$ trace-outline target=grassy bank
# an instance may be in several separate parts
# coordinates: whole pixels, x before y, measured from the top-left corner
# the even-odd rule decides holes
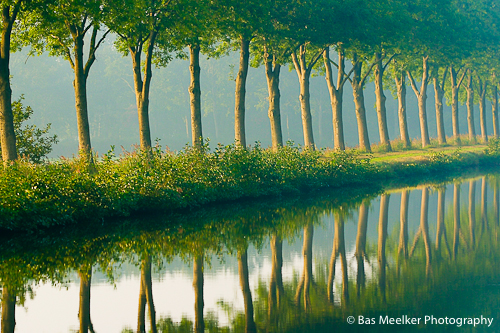
[[[99,160],[91,171],[81,160],[75,159],[36,165],[20,161],[0,171],[0,228],[13,230],[34,229],[95,219],[100,220],[110,217],[126,216],[146,211],[173,210],[200,206],[208,203],[266,196],[273,196],[329,187],[358,186],[380,186],[389,182],[401,182],[405,184],[444,173],[451,174],[467,168],[500,165],[500,145],[498,140],[492,140],[486,149],[471,151],[452,149],[435,152],[431,151],[402,161],[359,155],[354,152],[301,152],[298,147],[286,146],[276,152],[256,147],[246,150],[231,146],[221,146],[210,152],[207,147],[201,152],[189,148],[179,153],[163,152],[157,149],[147,156],[143,153],[129,153],[116,157],[112,151]],[[409,151],[403,154],[413,154]]]

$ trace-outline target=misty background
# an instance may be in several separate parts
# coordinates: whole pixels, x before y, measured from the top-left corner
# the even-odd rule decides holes
[[[30,122],[40,127],[51,122],[51,134],[56,134],[59,140],[49,157],[56,158],[61,156],[70,157],[78,153],[77,127],[73,83],[74,75],[68,62],[62,58],[50,57],[46,54],[28,57],[28,48],[11,55],[12,99],[17,100],[22,93],[26,97],[22,104],[32,106],[34,113]],[[133,84],[131,57],[122,57],[113,46],[113,38],[108,38],[97,52],[96,61],[89,74],[87,90],[92,147],[99,155],[106,153],[113,144],[117,153],[122,153],[122,148],[130,152],[139,142],[138,118]],[[150,117],[152,140],[158,139],[163,149],[180,150],[191,141],[190,113],[188,88],[190,82],[189,61],[175,59],[165,68],[153,68],[150,101]],[[233,52],[228,56],[218,59],[201,57],[202,121],[204,138],[209,138],[211,147],[218,143],[229,144],[234,143],[234,99],[235,79],[239,64],[239,52]],[[258,140],[264,148],[271,145],[271,137],[268,111],[268,92],[263,66],[259,68],[250,68],[248,73],[246,103],[246,124],[247,142],[253,144]],[[298,144],[303,144],[303,136],[299,100],[299,86],[296,72],[285,65],[280,75],[281,101],[281,116],[284,142],[290,140]],[[333,130],[330,100],[324,76],[317,75],[311,78],[311,104],[315,142],[318,148],[333,147]],[[351,85],[346,83],[344,90],[343,113],[346,146],[355,147],[359,143]],[[372,144],[379,142],[374,89],[373,83],[368,83],[364,91],[370,140]],[[407,94],[407,118],[411,138],[420,138],[417,103],[414,93],[408,85]],[[387,113],[390,140],[399,139],[399,129],[397,113],[397,101],[388,89],[386,83]],[[436,126],[433,85],[428,86],[427,112],[430,137],[436,137]],[[444,111],[446,135],[451,136],[451,107],[444,105]],[[467,133],[466,111],[465,107],[460,105],[460,133]],[[487,102],[487,124],[488,134],[492,134],[491,105]],[[474,112],[476,131],[479,132],[479,109],[475,104]]]

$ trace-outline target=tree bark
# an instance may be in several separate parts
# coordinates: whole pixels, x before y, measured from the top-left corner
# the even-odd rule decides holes
[[[244,300],[245,312],[245,333],[249,333],[256,332],[256,326],[254,320],[254,314],[252,297],[249,282],[249,276],[247,254],[247,250],[238,253],[238,262],[239,272],[240,286],[242,290]]]
[[[15,316],[16,296],[12,289],[4,284],[2,291],[2,300],[1,329],[1,333],[14,333],[16,324],[15,320]]]
[[[345,146],[342,114],[343,92],[343,88],[345,81],[344,77],[345,59],[343,52],[339,50],[338,55],[339,58],[338,63],[337,86],[333,83],[333,73],[329,55],[329,48],[325,48],[323,55],[326,73],[325,75],[330,97],[333,117],[332,120],[333,124],[334,144],[335,149],[345,150]]]
[[[392,151],[389,138],[388,127],[387,122],[386,99],[383,89],[383,77],[385,69],[383,63],[383,57],[381,53],[375,53],[375,60],[376,64],[374,70],[374,77],[376,100],[376,107],[378,122],[380,140],[380,144],[383,146],[385,151]]]
[[[0,46],[0,140],[2,152],[2,158],[4,165],[9,161],[17,160],[16,140],[11,102],[12,102],[12,93],[10,81],[10,70],[11,34],[13,25],[16,20],[20,5],[22,0],[17,0],[13,6],[4,5],[2,8],[2,28]]]
[[[466,73],[464,70],[459,80],[458,77],[460,70],[457,72],[452,65],[450,67],[450,77],[452,101],[452,122],[453,136],[457,144],[460,144],[459,120],[458,108],[459,104],[459,89],[462,83]]]
[[[436,77],[433,78],[433,83],[435,95],[435,103],[436,119],[438,142],[440,144],[446,144],[446,137],[444,123],[443,100],[445,94],[444,85],[446,77],[447,70],[445,69],[442,80],[442,84],[440,84],[439,79]]]
[[[190,55],[190,63],[189,67],[191,76],[191,83],[189,89],[190,101],[191,117],[192,143],[193,147],[199,150],[203,144],[201,113],[201,95],[200,72],[201,72],[199,59],[200,53],[200,46],[198,42],[196,42],[189,45]]]
[[[397,75],[396,74],[395,80],[397,88],[398,106],[398,117],[399,123],[400,137],[403,142],[405,148],[411,148],[411,141],[409,136],[407,120],[406,111],[407,111],[406,106],[406,77],[403,71]]]
[[[486,95],[488,82],[484,81],[478,76],[478,84],[479,106],[480,121],[481,139],[485,144],[488,140],[487,130],[486,123]]]
[[[362,68],[363,62],[358,58],[357,54],[354,53],[352,63],[354,68],[352,81],[351,81],[355,106],[356,117],[357,121],[359,142],[359,148],[367,152],[371,152],[371,147],[368,134],[368,130],[366,116],[366,112],[364,100],[364,81],[362,77]]]
[[[413,78],[410,72],[408,70],[408,76],[409,76],[412,88],[416,96],[418,101],[419,117],[421,134],[422,146],[424,148],[430,144],[427,121],[426,107],[427,93],[427,89],[429,78],[429,68],[428,64],[429,56],[424,56],[422,63],[422,77],[420,90],[417,89],[415,80]]]
[[[309,63],[307,63],[306,58],[307,48],[305,43],[299,46],[299,55],[292,51],[292,58],[299,79],[300,91],[299,99],[301,107],[301,114],[304,138],[304,147],[308,149],[314,150],[315,148],[312,124],[312,117],[310,105],[310,77],[312,69],[322,53],[317,53]]]
[[[151,135],[149,117],[149,97],[150,85],[152,77],[152,62],[153,50],[156,39],[157,33],[152,31],[149,37],[148,48],[146,54],[144,69],[144,79],[142,76],[141,68],[142,42],[135,47],[130,47],[129,50],[132,58],[134,85],[138,114],[140,141],[141,150],[149,150],[151,147]]]
[[[87,92],[86,83],[87,85],[87,77],[84,72],[83,46],[84,42],[84,35],[80,34],[74,34],[74,73],[75,77],[73,83],[75,94],[75,104],[77,116],[78,137],[79,143],[79,153],[90,158],[91,154],[91,150],[90,129],[88,117]]]
[[[493,90],[492,109],[492,117],[493,125],[494,137],[497,138],[499,137],[499,132],[500,134],[499,127],[498,106],[498,89],[496,85],[493,86]]]
[[[474,123],[474,97],[473,80],[473,76],[472,72],[469,72],[469,74],[466,87],[467,95],[466,105],[467,109],[467,118],[468,126],[469,140],[470,140],[475,143],[476,141],[476,136]]]
[[[283,144],[280,109],[280,101],[279,78],[281,65],[276,61],[276,57],[268,53],[267,49],[265,49],[265,70],[268,88],[269,100],[268,116],[270,120],[272,143],[272,147],[275,152],[284,145]]]
[[[240,57],[239,70],[236,78],[235,101],[235,140],[236,144],[246,148],[245,119],[245,107],[246,85],[249,63],[249,53],[250,39],[242,35],[240,37]]]

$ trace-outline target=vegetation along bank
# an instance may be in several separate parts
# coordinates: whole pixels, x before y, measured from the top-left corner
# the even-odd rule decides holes
[[[0,170],[0,229],[28,230],[96,219],[103,220],[108,218],[153,211],[169,211],[200,206],[208,203],[258,197],[291,194],[323,188],[365,186],[381,187],[390,181],[404,183],[426,179],[443,173],[451,175],[467,168],[494,167],[500,165],[500,139],[491,139],[486,148],[468,151],[453,148],[439,152],[429,152],[426,158],[398,160],[371,159],[351,151],[323,151],[301,150],[295,146],[285,146],[276,151],[257,146],[247,149],[234,145],[220,146],[210,152],[207,145],[202,149],[187,148],[179,153],[163,152],[158,148],[149,153],[128,153],[117,157],[111,150],[90,167],[84,159],[74,159],[40,164],[18,161]]]

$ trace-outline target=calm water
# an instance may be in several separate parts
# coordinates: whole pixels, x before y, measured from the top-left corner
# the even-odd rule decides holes
[[[461,179],[452,183],[394,190],[377,196],[345,191],[263,203],[233,204],[176,217],[154,216],[143,220],[131,219],[85,228],[66,228],[37,237],[26,236],[4,239],[0,247],[0,280],[2,284],[2,333],[11,331],[15,320],[15,332],[78,332],[82,324],[99,333],[153,331],[152,318],[158,332],[237,332],[430,331],[500,331],[500,314],[499,176],[488,175],[469,179]]]

